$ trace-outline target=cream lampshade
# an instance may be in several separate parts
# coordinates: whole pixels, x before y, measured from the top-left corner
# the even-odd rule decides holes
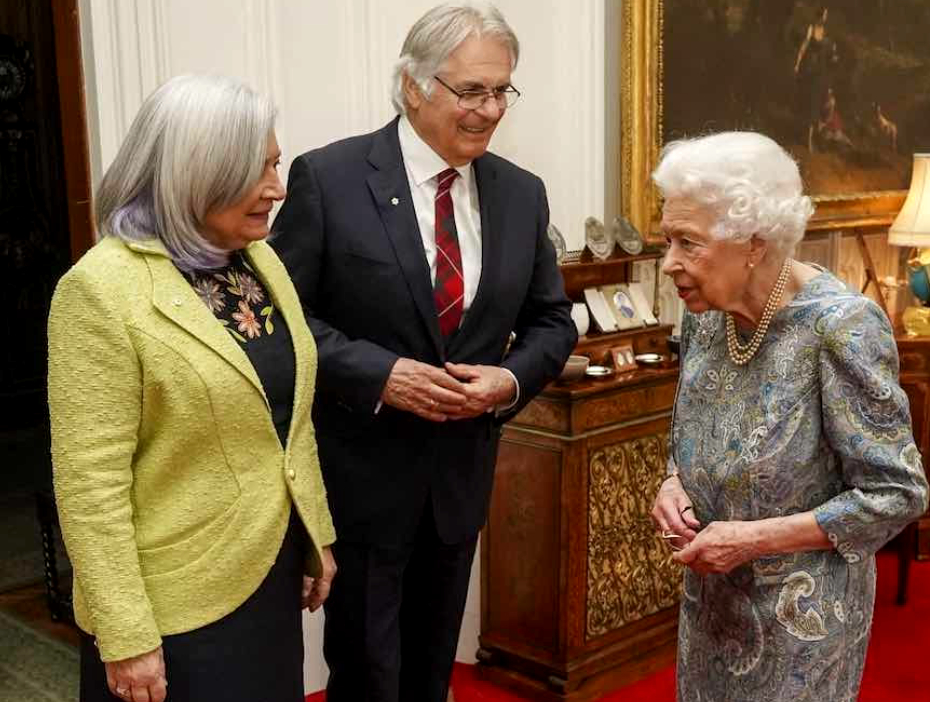
[[[912,179],[906,200],[889,231],[888,243],[892,245],[922,248],[930,247],[930,153],[914,154]]]
[[[930,335],[930,266],[930,153],[914,154],[912,178],[909,190],[904,204],[889,230],[888,243],[892,245],[918,249],[917,255],[908,261],[910,287],[915,296],[923,302],[924,307],[909,307],[903,312],[902,321],[907,332],[912,335]]]

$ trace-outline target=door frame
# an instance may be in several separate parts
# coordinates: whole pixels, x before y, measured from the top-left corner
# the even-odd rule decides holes
[[[78,0],[51,0],[54,30],[56,62],[62,131],[62,140],[71,252],[72,261],[76,261],[96,242],[93,214],[92,186],[89,153],[89,142]]]

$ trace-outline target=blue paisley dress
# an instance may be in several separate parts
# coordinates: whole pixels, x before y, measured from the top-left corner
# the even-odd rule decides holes
[[[883,312],[870,299],[850,291],[837,278],[825,272],[809,281],[792,301],[778,311],[756,356],[743,368],[732,364],[727,353],[724,313],[686,314],[682,327],[682,367],[671,432],[670,471],[677,470],[702,525],[717,520],[755,520],[811,510],[834,546],[831,550],[793,553],[761,558],[726,573],[700,577],[685,568],[679,631],[678,700],[684,702],[853,701],[857,696],[870,632],[875,590],[875,551],[927,508],[927,483],[913,438],[907,397],[898,383],[898,361],[893,332]]]

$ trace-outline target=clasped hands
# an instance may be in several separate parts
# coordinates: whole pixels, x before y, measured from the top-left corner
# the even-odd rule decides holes
[[[711,573],[726,573],[760,555],[753,523],[744,521],[715,521],[703,527],[694,514],[691,501],[677,476],[670,476],[662,484],[655,500],[651,516],[663,538],[674,551],[672,556],[674,560],[690,568],[699,575]]]
[[[425,419],[438,422],[475,417],[513,400],[516,389],[513,377],[499,367],[494,366],[447,363],[441,368],[407,358],[399,358],[393,367],[382,392],[382,401],[386,404],[401,410],[411,412]]]

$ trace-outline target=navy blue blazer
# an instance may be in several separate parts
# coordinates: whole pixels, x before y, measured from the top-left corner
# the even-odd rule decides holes
[[[359,542],[393,544],[411,540],[427,500],[431,497],[439,535],[447,544],[474,537],[485,522],[502,420],[491,414],[473,419],[434,423],[387,406],[375,411],[394,361],[405,356],[437,366],[447,362],[504,366],[513,372],[520,384],[520,400],[510,417],[557,375],[578,339],[553,248],[546,235],[548,208],[544,185],[539,178],[490,152],[474,161],[481,210],[482,272],[476,295],[459,331],[444,346],[433,301],[432,284],[400,149],[396,119],[382,129],[301,154],[290,167],[287,197],[274,223],[272,243],[291,274],[318,347],[318,374],[314,416],[321,463],[338,538]],[[511,330],[517,335],[505,358],[504,353]]]

